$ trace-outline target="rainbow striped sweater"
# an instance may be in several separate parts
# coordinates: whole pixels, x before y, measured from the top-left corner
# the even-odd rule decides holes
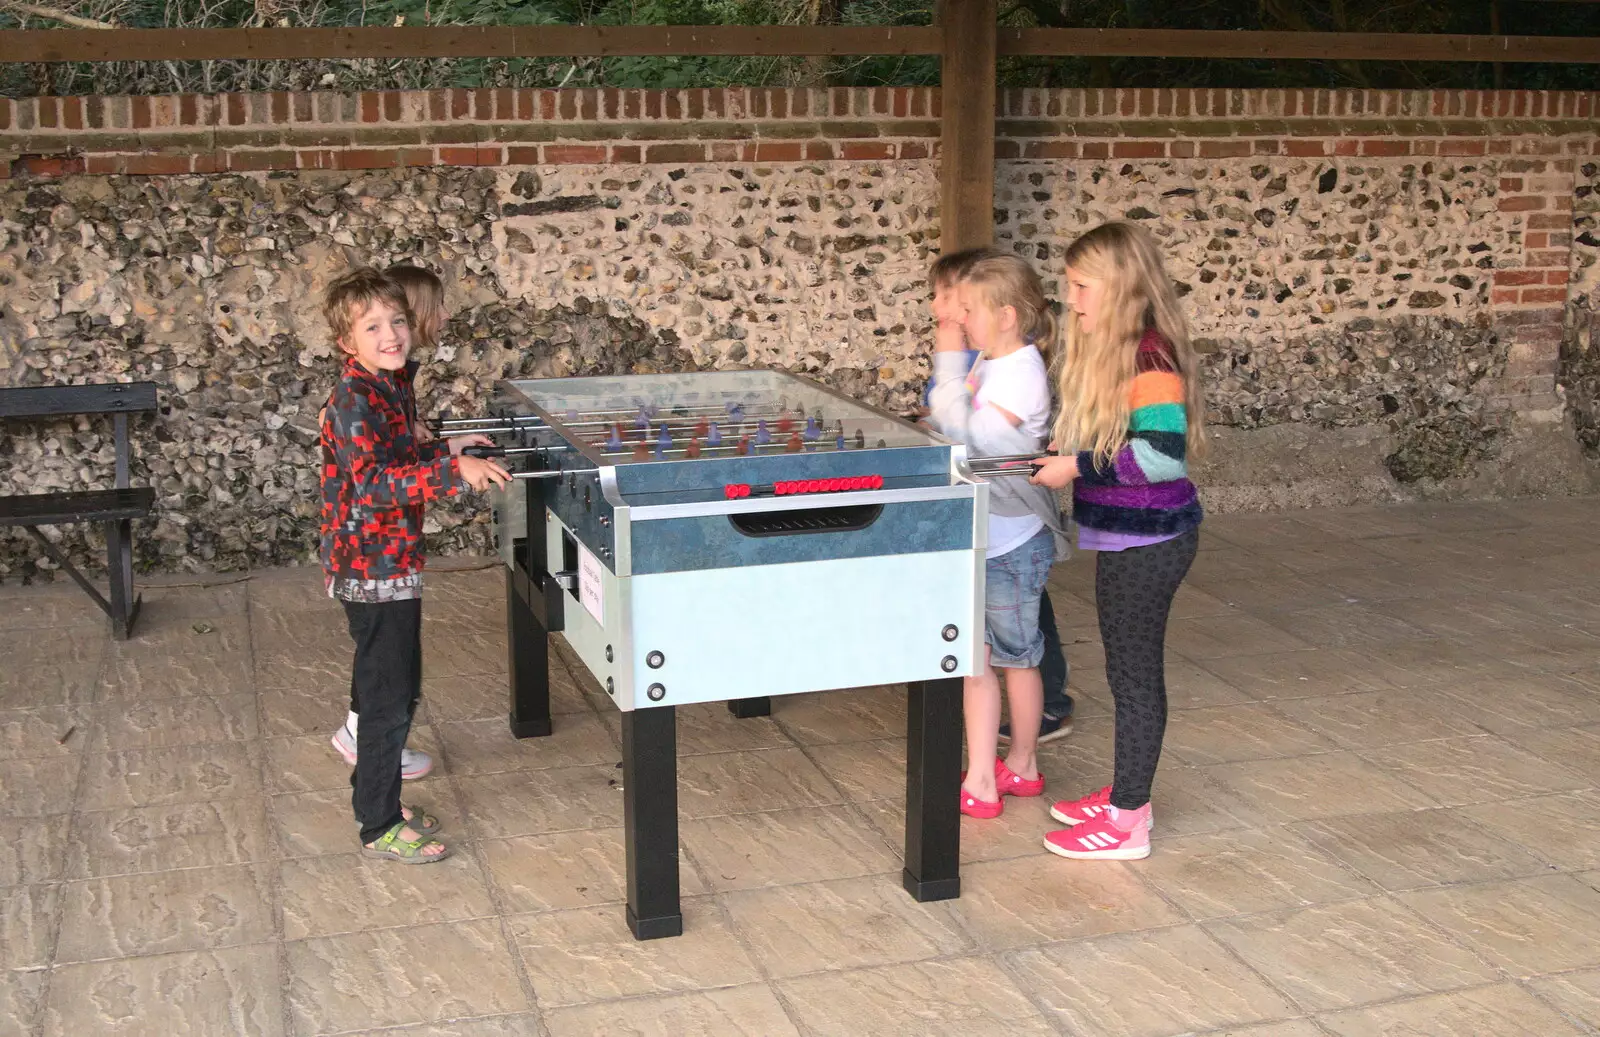
[[[1149,329],[1139,343],[1136,373],[1131,390],[1128,440],[1106,466],[1097,465],[1092,451],[1077,452],[1079,474],[1074,483],[1074,518],[1080,530],[1080,541],[1086,549],[1093,542],[1107,549],[1149,543],[1179,535],[1199,525],[1203,515],[1194,484],[1188,479],[1186,456],[1187,420],[1183,379],[1177,372],[1170,344],[1155,329]]]

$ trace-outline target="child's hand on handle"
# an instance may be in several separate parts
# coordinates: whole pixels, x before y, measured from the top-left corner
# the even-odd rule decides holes
[[[1031,462],[1035,470],[1033,476],[1028,480],[1031,484],[1042,485],[1055,489],[1064,488],[1079,475],[1076,455],[1069,454],[1061,456],[1050,456]]]
[[[463,448],[476,445],[487,446],[495,446],[493,440],[486,435],[478,434],[469,434],[446,439],[451,456],[459,456]]]
[[[491,485],[502,486],[509,482],[512,477],[508,471],[492,460],[461,455],[458,459],[459,470],[464,481],[473,489],[480,492],[487,490]]]

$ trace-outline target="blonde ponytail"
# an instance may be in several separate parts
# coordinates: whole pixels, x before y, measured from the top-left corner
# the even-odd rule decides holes
[[[1018,332],[1025,341],[1034,345],[1047,357],[1057,350],[1058,322],[1044,295],[1041,279],[1031,265],[1018,256],[995,252],[977,259],[966,272],[961,281],[979,289],[991,305],[997,309],[1009,306],[1016,310]]]

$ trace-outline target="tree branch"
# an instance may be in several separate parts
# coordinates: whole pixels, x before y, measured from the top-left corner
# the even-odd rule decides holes
[[[18,12],[22,14],[56,21],[75,28],[104,30],[118,28],[114,24],[78,16],[58,9],[40,6],[15,0],[0,0],[0,7]]]

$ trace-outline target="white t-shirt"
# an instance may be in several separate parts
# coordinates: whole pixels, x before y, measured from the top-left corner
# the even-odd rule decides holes
[[[1027,345],[1003,357],[992,359],[979,358],[968,377],[975,412],[990,404],[999,407],[1020,419],[1019,429],[1037,441],[1041,448],[1047,442],[1051,402],[1046,364],[1036,346]],[[988,518],[988,539],[987,558],[998,557],[1019,547],[1045,527],[1038,515],[1002,516],[991,513]]]

